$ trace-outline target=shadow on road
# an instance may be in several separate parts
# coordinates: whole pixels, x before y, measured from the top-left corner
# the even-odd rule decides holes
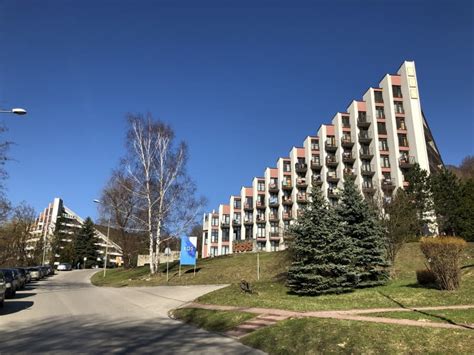
[[[4,307],[0,309],[0,315],[5,315],[14,313],[19,312],[26,309],[31,307],[34,303],[35,302],[29,301],[17,301],[14,299],[10,300],[6,300],[4,303]]]
[[[34,348],[34,352],[83,353],[123,353],[140,352],[165,354],[188,353],[186,352],[205,353],[214,352],[222,354],[250,354],[256,351],[230,339],[213,334],[169,319],[161,319],[145,321],[130,321],[126,319],[110,321],[103,321],[97,320],[97,316],[81,316],[72,318],[49,318],[24,327],[13,326],[11,331],[2,331],[2,352],[8,353],[29,352]],[[48,335],[44,334],[44,329],[48,329]]]
[[[36,295],[36,293],[30,292],[18,291],[15,296],[15,299],[21,299],[26,298],[31,296]]]

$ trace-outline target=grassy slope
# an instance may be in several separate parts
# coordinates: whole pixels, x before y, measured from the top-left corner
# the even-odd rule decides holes
[[[340,295],[333,295],[314,297],[303,297],[290,294],[282,282],[263,281],[254,284],[259,295],[245,295],[239,292],[238,285],[234,284],[229,287],[210,293],[199,298],[199,302],[241,306],[254,306],[295,310],[301,311],[339,309],[387,307],[443,305],[467,304],[473,302],[474,286],[474,243],[470,243],[463,264],[467,266],[463,270],[463,280],[460,290],[453,292],[449,292],[421,287],[416,284],[415,270],[424,268],[424,260],[417,243],[411,243],[405,246],[395,264],[396,277],[385,286],[367,289],[358,290],[354,292]]]
[[[151,277],[149,276],[148,267],[142,267],[130,270],[116,269],[109,270],[106,277],[104,279],[101,272],[96,273],[92,278],[92,284],[99,286],[111,286],[115,287],[132,286],[151,286],[168,284],[172,285],[215,284],[237,283],[244,279],[250,282],[256,281],[257,277],[257,254],[253,253],[245,253],[218,257],[210,259],[198,260],[196,276],[194,276],[193,267],[183,267],[181,277],[178,276],[178,264],[170,264],[169,274],[170,278],[168,283],[166,281],[166,265],[162,265],[163,274]],[[260,253],[260,281],[269,281],[273,280],[286,271],[285,266],[288,264],[286,252],[277,252],[273,253]]]
[[[249,319],[253,318],[257,315],[243,312],[236,312],[216,311],[197,309],[192,309],[186,308],[184,309],[178,309],[173,311],[173,316],[185,322],[190,323],[210,331],[224,332],[233,328]]]
[[[362,353],[371,354],[396,354],[405,353],[415,354],[438,353],[471,353],[474,346],[474,332],[467,330],[451,330],[403,326],[350,321],[322,319],[310,319],[306,318],[287,320],[255,332],[243,338],[243,343],[271,354],[324,354],[328,353],[345,354],[358,354]]]
[[[464,310],[435,310],[417,311],[395,312],[387,312],[364,314],[364,316],[372,316],[392,318],[401,319],[409,319],[421,321],[429,321],[456,324],[460,325],[469,324],[474,324],[474,309],[468,309]]]

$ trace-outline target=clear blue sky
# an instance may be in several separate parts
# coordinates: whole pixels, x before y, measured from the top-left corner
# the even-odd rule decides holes
[[[150,112],[171,124],[180,138],[186,140],[190,147],[189,171],[197,182],[200,193],[209,199],[209,210],[225,202],[254,176],[262,175],[265,167],[274,165],[278,156],[286,156],[293,145],[301,145],[305,136],[315,133],[320,124],[329,123],[336,111],[344,111],[351,99],[360,99],[369,86],[376,86],[385,73],[395,73],[403,60],[416,60],[422,104],[445,162],[457,165],[467,154],[473,154],[473,10],[471,1],[269,1],[30,1],[0,0],[0,107],[26,107],[30,114],[23,118],[4,115],[0,118],[10,130],[5,137],[16,142],[9,155],[16,160],[8,163],[8,196],[14,204],[24,199],[40,211],[56,196],[62,196],[68,206],[83,216],[97,217],[96,207],[92,204],[123,152],[125,127],[124,116],[127,112]]]

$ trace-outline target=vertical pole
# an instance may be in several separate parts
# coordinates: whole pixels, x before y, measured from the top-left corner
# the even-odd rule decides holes
[[[181,275],[181,262],[179,265],[179,278]]]
[[[194,278],[196,274],[196,263],[195,261],[194,268]]]
[[[167,258],[166,268],[166,272],[167,282],[169,281],[169,258]]]
[[[107,266],[108,252],[109,237],[110,229],[111,215],[109,215],[107,231],[106,245],[104,263],[103,276],[105,279]]]
[[[46,233],[44,234],[43,243],[43,251],[42,262],[42,266],[46,265],[45,264],[45,260],[46,248]]]
[[[257,280],[261,279],[260,278],[260,267],[259,256],[259,252],[257,252]]]

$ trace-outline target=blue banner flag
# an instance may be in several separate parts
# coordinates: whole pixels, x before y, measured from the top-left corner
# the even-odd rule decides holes
[[[181,241],[180,264],[183,265],[196,265],[197,251],[197,237],[183,237],[182,236]]]

